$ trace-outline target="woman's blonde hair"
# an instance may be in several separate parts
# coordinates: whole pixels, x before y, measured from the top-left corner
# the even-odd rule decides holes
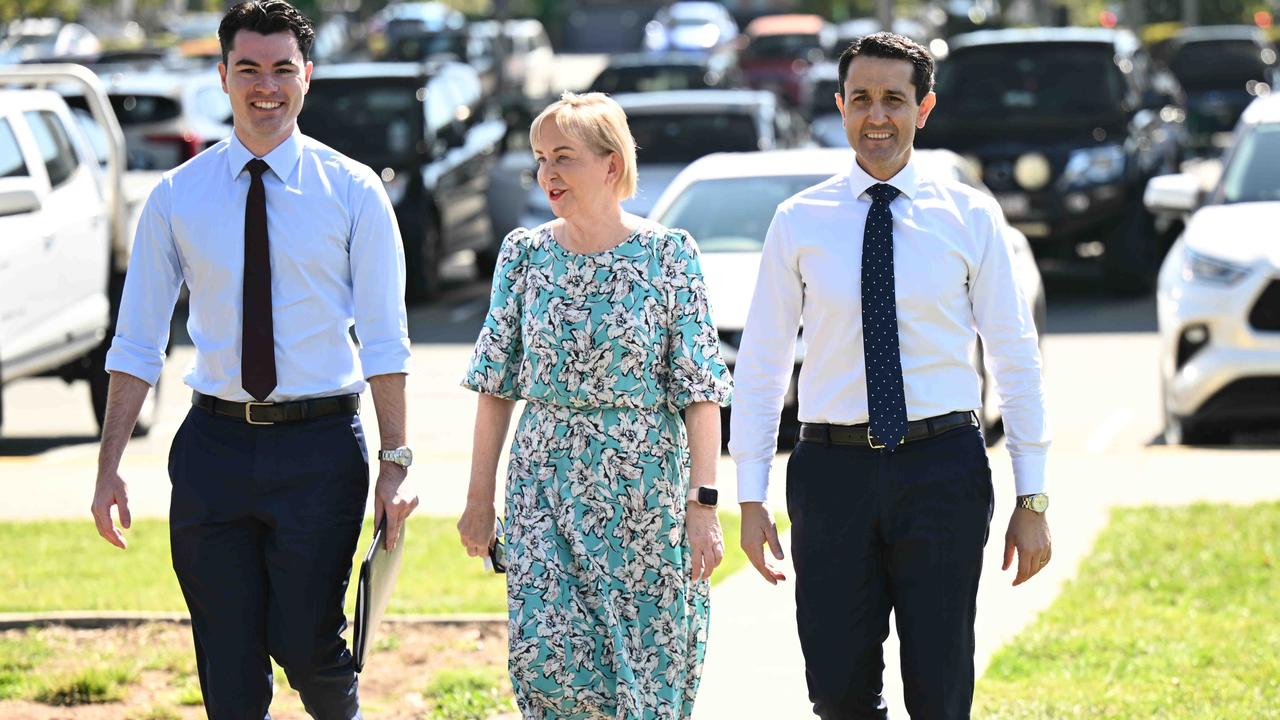
[[[559,100],[545,108],[532,122],[529,135],[531,147],[535,143],[543,123],[552,118],[561,132],[583,143],[599,155],[617,154],[622,161],[623,168],[615,188],[619,201],[634,197],[637,187],[636,146],[628,125],[625,112],[617,102],[605,94],[596,92],[580,94],[565,91]]]

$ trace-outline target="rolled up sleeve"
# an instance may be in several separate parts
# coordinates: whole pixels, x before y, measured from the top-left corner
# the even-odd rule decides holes
[[[359,355],[363,374],[366,379],[377,375],[408,372],[410,347],[404,298],[406,275],[404,250],[392,206],[379,179],[370,172],[353,185],[353,196],[350,206],[354,210],[350,247],[355,329],[360,344]]]
[[[105,360],[105,367],[108,372],[122,372],[143,380],[154,387],[162,374],[173,311],[183,280],[182,266],[171,228],[170,217],[171,180],[166,176],[153,190],[144,206],[135,237],[112,343]]]

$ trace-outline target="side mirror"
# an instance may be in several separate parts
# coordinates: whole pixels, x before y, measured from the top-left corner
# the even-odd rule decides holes
[[[23,180],[14,182],[16,180],[0,180],[0,217],[12,215],[25,214],[36,212],[41,208],[40,197],[29,181]]]
[[[1200,203],[1202,191],[1199,178],[1188,174],[1174,174],[1154,177],[1148,183],[1145,189],[1143,199],[1145,207],[1154,213],[1164,213],[1181,214],[1194,212]]]

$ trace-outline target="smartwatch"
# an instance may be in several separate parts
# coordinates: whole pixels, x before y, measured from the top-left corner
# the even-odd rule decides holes
[[[709,507],[716,507],[718,500],[718,490],[712,487],[698,486],[690,489],[687,495],[687,502],[695,503],[701,505]]]

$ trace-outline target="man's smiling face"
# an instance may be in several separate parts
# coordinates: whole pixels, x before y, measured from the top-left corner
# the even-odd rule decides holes
[[[871,56],[859,56],[850,61],[844,83],[844,97],[835,97],[848,139],[862,168],[878,180],[889,180],[909,161],[916,128],[923,128],[936,100],[932,91],[917,105],[912,63],[904,59],[893,59]]]
[[[238,30],[226,62],[218,66],[223,88],[229,95],[233,112],[235,129],[242,143],[257,155],[264,155],[289,136],[292,132],[309,86],[312,64],[304,60],[295,36],[288,30],[267,35],[247,30]]]

